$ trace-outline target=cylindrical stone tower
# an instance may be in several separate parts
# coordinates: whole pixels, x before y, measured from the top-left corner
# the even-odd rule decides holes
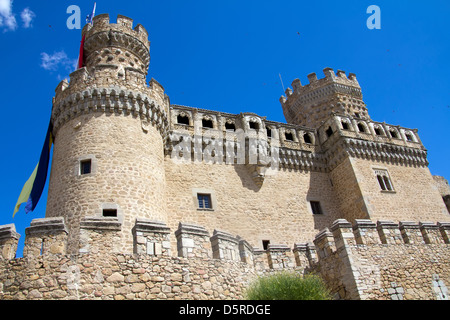
[[[80,221],[87,217],[117,217],[121,224],[121,250],[131,253],[133,246],[132,229],[138,217],[166,222],[165,197],[164,140],[167,135],[169,100],[161,86],[153,78],[148,86],[145,82],[150,60],[148,33],[140,24],[133,29],[133,20],[119,15],[116,24],[110,23],[107,13],[95,17],[92,25],[86,25],[82,31],[85,36],[84,53],[85,66],[70,74],[70,83],[63,81],[58,85],[53,102],[52,119],[55,139],[49,187],[46,217],[63,217],[69,232],[68,248],[70,253],[76,253],[79,248]]]

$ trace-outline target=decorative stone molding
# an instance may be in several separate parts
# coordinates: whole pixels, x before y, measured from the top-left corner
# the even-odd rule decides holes
[[[147,121],[157,128],[164,137],[168,128],[168,118],[165,109],[146,95],[142,93],[119,87],[99,88],[94,87],[78,92],[72,94],[53,106],[52,117],[54,133],[65,123],[80,115],[99,112],[104,113],[112,113],[120,115],[131,115]]]

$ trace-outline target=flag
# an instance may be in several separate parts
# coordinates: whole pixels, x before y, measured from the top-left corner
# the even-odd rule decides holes
[[[24,185],[20,194],[14,210],[13,217],[15,216],[20,207],[22,203],[26,203],[25,208],[25,213],[33,212],[40,198],[46,182],[47,177],[50,154],[51,147],[53,143],[53,137],[52,132],[53,126],[51,122],[50,122],[44,143],[41,153],[39,161],[30,177]]]
[[[94,7],[92,13],[86,17],[86,24],[91,24],[92,26],[93,22],[93,19],[95,15],[96,5],[96,3],[94,3]]]
[[[78,62],[78,69],[82,68],[84,65],[84,51],[85,35],[83,35],[80,46]],[[94,3],[94,5],[93,10],[91,14],[87,15],[86,20],[86,24],[93,24],[93,19],[95,15],[96,5],[96,3]]]
[[[81,42],[79,53],[78,65],[78,69],[82,68],[84,65],[84,49],[85,35],[83,35]]]

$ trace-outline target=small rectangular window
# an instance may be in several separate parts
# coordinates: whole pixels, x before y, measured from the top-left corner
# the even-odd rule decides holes
[[[265,250],[267,250],[270,243],[270,240],[262,240],[263,248]]]
[[[198,194],[197,196],[199,208],[202,209],[212,209],[211,195],[209,194]]]
[[[106,217],[117,217],[117,209],[103,209],[103,216]]]
[[[91,169],[92,165],[91,159],[87,159],[89,160],[82,160],[80,163],[80,174],[82,175],[91,173]]]
[[[321,207],[320,202],[318,201],[310,201],[310,203],[313,214],[321,214],[323,213]]]

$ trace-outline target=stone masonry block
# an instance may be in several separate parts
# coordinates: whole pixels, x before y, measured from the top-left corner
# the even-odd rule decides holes
[[[14,223],[6,225],[0,226],[0,260],[3,259],[7,260],[15,258],[18,243],[20,236],[16,231]]]

